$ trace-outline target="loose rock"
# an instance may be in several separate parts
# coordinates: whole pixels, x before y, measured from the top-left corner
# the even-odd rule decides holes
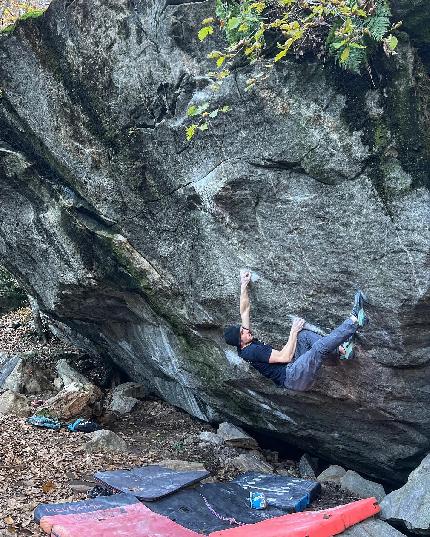
[[[416,533],[427,535],[430,533],[430,454],[425,457],[421,463],[410,475],[407,482],[403,487],[388,494],[381,503],[381,518],[390,522],[396,523],[400,523],[407,529]]]
[[[16,393],[12,391],[7,391],[0,395],[0,414],[8,414],[23,417],[29,416],[31,414],[31,410],[26,397],[23,395]]]
[[[339,484],[342,477],[346,474],[346,470],[342,467],[338,465],[331,465],[318,476],[317,479],[318,481],[323,483],[326,482],[330,482]]]
[[[144,399],[149,395],[149,391],[147,387],[142,384],[133,382],[126,382],[128,383],[123,383],[115,387],[112,392],[112,396],[118,395],[138,399]]]
[[[62,359],[57,362],[56,368],[59,376],[63,382],[63,386],[66,387],[72,384],[79,384],[83,386],[91,385],[88,379],[83,375],[77,371],[71,366],[68,363],[65,359]]]
[[[217,433],[228,445],[235,447],[239,447],[247,449],[253,449],[258,448],[258,444],[254,438],[249,435],[239,427],[227,422],[222,422],[219,426]]]
[[[306,454],[304,454],[301,458],[299,462],[299,473],[302,478],[308,478],[314,480],[316,479],[315,469],[316,467],[315,459]]]
[[[366,479],[361,476],[356,472],[349,469],[340,480],[340,484],[342,488],[362,498],[375,497],[380,502],[386,495],[384,487],[380,484]]]
[[[127,443],[115,433],[109,430],[101,430],[88,434],[91,440],[85,444],[85,450],[90,453],[103,451],[122,452],[127,452],[128,450]]]
[[[45,402],[44,406],[52,415],[65,420],[75,417],[79,417],[90,418],[93,413],[91,405],[101,398],[101,390],[92,384],[83,385],[78,383],[69,383],[55,396],[49,399]]]
[[[369,519],[362,522],[351,527],[342,533],[342,537],[404,537],[404,534],[394,528],[388,524],[380,520],[376,519]]]
[[[247,472],[252,471],[266,473],[273,473],[274,469],[270,464],[260,459],[253,454],[242,454],[238,456],[230,459],[227,459],[226,464],[232,466],[241,472]]]
[[[126,414],[131,412],[139,403],[138,399],[131,397],[127,397],[119,393],[114,393],[108,406],[107,410],[111,412],[115,412],[119,414]]]
[[[222,445],[224,442],[223,438],[219,435],[215,433],[208,431],[202,431],[199,436],[199,439],[203,442],[205,442],[216,445]]]

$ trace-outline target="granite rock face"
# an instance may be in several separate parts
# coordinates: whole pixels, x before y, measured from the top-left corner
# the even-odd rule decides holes
[[[0,195],[0,261],[34,296],[57,330],[89,352],[112,358],[134,381],[141,382],[172,403],[205,420],[227,420],[283,438],[309,452],[370,475],[396,482],[406,477],[428,450],[430,433],[430,318],[429,253],[430,235],[428,79],[419,57],[403,34],[396,57],[376,61],[372,78],[343,74],[326,64],[290,61],[278,66],[264,83],[248,93],[242,90],[252,68],[238,68],[214,98],[214,105],[230,104],[232,111],[213,120],[211,128],[187,143],[184,134],[187,107],[210,99],[207,52],[217,44],[197,42],[196,28],[214,7],[207,1],[188,3],[154,0],[54,0],[44,17],[19,23],[13,33],[0,38]],[[260,276],[251,289],[254,331],[276,346],[287,341],[290,315],[300,315],[327,331],[348,316],[355,285],[363,286],[372,298],[371,325],[360,337],[356,360],[324,366],[313,390],[303,394],[282,390],[247,367],[222,340],[223,324],[238,321],[239,269],[248,268]]]

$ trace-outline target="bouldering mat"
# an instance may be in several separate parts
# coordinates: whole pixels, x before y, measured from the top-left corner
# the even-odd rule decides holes
[[[349,527],[378,513],[380,508],[375,498],[368,498],[330,509],[318,511],[310,511],[290,514],[253,524],[211,533],[209,537],[331,537],[341,533]]]
[[[55,520],[61,520],[66,516],[83,515],[90,513],[117,508],[119,512],[125,512],[125,508],[131,505],[140,505],[139,500],[133,496],[124,494],[116,494],[112,496],[103,496],[93,499],[74,502],[69,502],[57,504],[42,504],[37,507],[34,512],[34,521],[39,524],[46,533],[50,533]]]
[[[144,504],[156,512],[167,516],[179,524],[192,530],[207,534],[211,532],[238,526],[235,522],[248,524],[252,524],[273,517],[284,515],[285,512],[275,507],[259,510],[251,509],[249,501],[249,492],[235,483],[210,483],[183,490],[154,502],[148,502]]]
[[[156,465],[151,465],[127,470],[121,470],[102,472],[97,472],[94,477],[105,487],[114,492],[121,492],[130,494],[144,501],[153,501],[170,494],[187,486],[195,483],[209,476],[211,474],[205,470],[185,471],[179,471],[173,470]]]
[[[151,511],[141,503],[139,502],[108,509],[101,509],[90,512],[78,512],[63,515],[59,514],[52,517],[54,523],[50,530],[43,529],[53,537],[82,537],[86,536],[97,537],[199,537],[199,534],[184,528],[167,518]],[[79,509],[76,504],[73,509]],[[45,518],[42,516],[42,525]]]
[[[249,492],[253,491],[264,493],[269,506],[277,507],[281,509],[286,513],[302,511],[317,497],[321,490],[321,486],[319,482],[286,476],[248,472],[238,477],[233,481]]]

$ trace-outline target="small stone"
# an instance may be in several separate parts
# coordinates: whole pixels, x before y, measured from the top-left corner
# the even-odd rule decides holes
[[[252,471],[266,473],[273,473],[273,468],[271,465],[264,461],[251,454],[242,454],[238,456],[227,460],[225,465],[232,466],[241,472],[248,472]]]
[[[357,473],[349,469],[340,480],[340,484],[343,489],[361,498],[375,497],[380,502],[386,496],[384,487],[380,484],[364,478]]]
[[[99,430],[87,435],[92,439],[84,445],[86,451],[90,453],[104,451],[111,452],[124,452],[129,451],[126,442],[115,433],[109,430]]]
[[[241,428],[227,422],[222,422],[219,426],[217,433],[226,443],[232,446],[237,447],[241,447],[247,449],[253,449],[258,448],[258,444],[254,438],[253,438],[244,431]]]
[[[139,403],[138,399],[131,397],[124,396],[120,393],[114,393],[110,402],[107,408],[108,411],[115,412],[122,415],[132,412],[136,407]]]
[[[208,444],[220,445],[224,443],[224,441],[222,437],[215,433],[208,431],[202,431],[199,436],[199,439],[203,442],[210,443]]]
[[[306,454],[303,454],[299,462],[299,473],[302,478],[308,478],[316,481],[315,467],[316,469],[316,460]]]
[[[60,378],[62,377],[56,377],[53,382],[55,388],[59,391],[64,387],[64,384],[62,379]]]
[[[62,359],[57,362],[56,367],[59,376],[63,382],[64,388],[71,384],[79,384],[83,386],[91,385],[90,381],[83,375],[70,366],[65,359]]]
[[[142,384],[133,382],[126,382],[128,383],[123,383],[115,387],[112,391],[112,396],[119,395],[126,397],[137,399],[143,399],[149,396],[149,391],[147,387]]]
[[[320,482],[331,482],[339,484],[342,477],[346,474],[346,470],[342,467],[338,465],[331,465],[318,476],[317,479]]]
[[[28,417],[31,413],[31,409],[26,397],[23,395],[16,393],[12,391],[8,390],[0,395],[0,414],[13,415],[23,417]]]

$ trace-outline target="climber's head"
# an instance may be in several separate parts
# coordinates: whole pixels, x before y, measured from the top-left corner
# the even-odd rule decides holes
[[[253,337],[252,333],[249,329],[244,327],[240,325],[232,325],[226,327],[224,331],[224,338],[227,344],[238,347],[242,347],[246,345],[252,341]]]

